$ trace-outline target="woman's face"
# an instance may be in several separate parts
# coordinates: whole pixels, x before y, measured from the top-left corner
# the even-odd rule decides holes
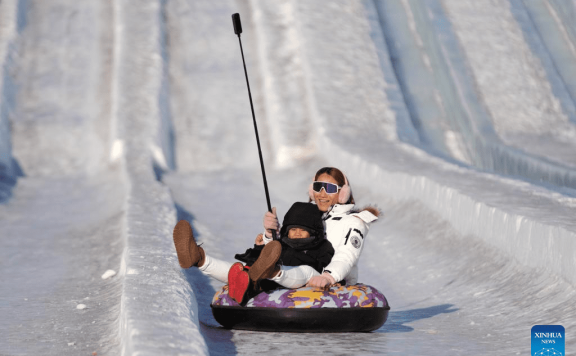
[[[331,206],[337,204],[340,191],[334,194],[330,194],[326,193],[325,189],[322,189],[321,192],[314,191],[314,200],[317,206],[320,211],[325,212],[329,210]],[[318,177],[317,181],[332,183],[338,185],[337,181],[331,176],[325,173],[323,173]]]
[[[291,228],[288,232],[288,238],[290,239],[294,239],[309,238],[310,236],[309,232],[303,229],[299,228]]]

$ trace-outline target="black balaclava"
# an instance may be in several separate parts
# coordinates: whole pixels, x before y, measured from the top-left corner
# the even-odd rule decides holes
[[[285,215],[282,227],[280,233],[282,242],[286,243],[289,246],[297,249],[301,247],[309,244],[317,240],[322,240],[324,237],[324,229],[322,219],[322,213],[315,204],[299,202],[295,202]],[[300,239],[288,239],[288,232],[291,227],[299,227],[307,230],[310,234],[310,238]]]

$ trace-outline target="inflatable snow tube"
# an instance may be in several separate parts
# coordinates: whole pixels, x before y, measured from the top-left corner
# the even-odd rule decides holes
[[[247,302],[246,306],[242,307],[228,295],[228,285],[224,286],[215,294],[211,306],[214,317],[224,328],[263,331],[304,332],[368,332],[380,328],[386,321],[390,308],[384,295],[371,286],[360,284],[348,286],[334,286],[327,290],[310,287],[295,289],[279,289],[258,294]]]

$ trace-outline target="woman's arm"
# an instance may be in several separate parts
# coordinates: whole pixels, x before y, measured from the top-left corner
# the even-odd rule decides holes
[[[327,231],[330,235],[328,239],[333,245],[335,252],[329,264],[325,268],[323,274],[312,278],[307,285],[317,287],[323,287],[345,279],[357,262],[364,247],[364,239],[368,232],[368,224],[364,223],[361,219],[353,216],[348,216],[341,220],[336,222],[327,221],[327,224],[335,224],[329,228],[327,226]]]

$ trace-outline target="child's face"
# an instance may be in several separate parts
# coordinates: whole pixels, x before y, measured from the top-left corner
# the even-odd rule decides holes
[[[295,227],[296,228],[291,228],[288,232],[288,238],[293,239],[309,238],[310,236],[309,232],[303,229]]]

